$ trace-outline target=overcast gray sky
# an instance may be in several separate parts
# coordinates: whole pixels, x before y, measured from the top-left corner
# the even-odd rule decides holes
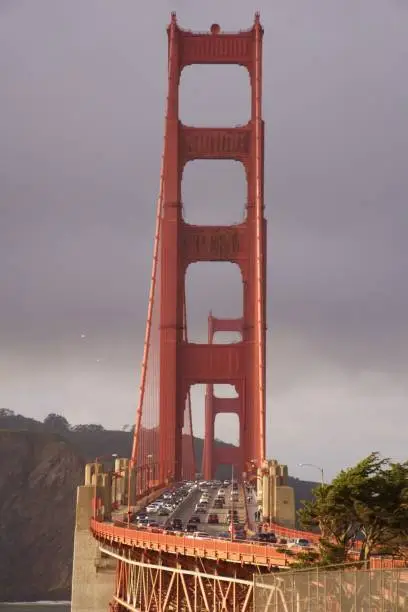
[[[1,406],[41,419],[50,411],[62,413],[72,422],[101,422],[108,427],[119,427],[134,420],[148,290],[166,94],[167,45],[165,31],[171,9],[177,11],[181,26],[205,31],[215,21],[228,30],[251,27],[254,11],[259,8],[264,28],[264,115],[267,125],[266,162],[266,207],[269,226],[268,313],[268,454],[288,463],[291,473],[310,479],[318,474],[295,467],[300,461],[322,464],[329,475],[375,449],[399,459],[406,457],[408,334],[407,330],[408,196],[408,5],[402,0],[183,0],[120,0],[0,0],[0,354]],[[190,124],[219,125],[246,122],[249,111],[248,77],[242,68],[196,67],[187,69],[182,80],[181,119]],[[235,163],[195,162],[186,168],[183,195],[187,220],[198,223],[236,222],[241,219],[245,198],[243,170]],[[191,339],[205,339],[208,308],[220,316],[240,316],[241,290],[238,273],[230,264],[194,265],[188,276],[189,327]],[[217,427],[217,435],[234,441],[237,428],[224,418]],[[202,394],[195,392],[194,414],[197,433],[202,433]]]

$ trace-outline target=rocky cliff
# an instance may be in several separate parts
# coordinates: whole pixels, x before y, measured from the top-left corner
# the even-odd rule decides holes
[[[76,487],[83,482],[83,462],[69,442],[55,434],[37,432],[0,430],[0,601],[31,601],[48,599],[65,600],[70,598],[71,574]]]

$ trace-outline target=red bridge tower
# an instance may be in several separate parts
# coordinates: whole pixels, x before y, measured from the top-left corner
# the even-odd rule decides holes
[[[186,414],[185,407],[190,387],[195,384],[207,384],[205,447],[203,461],[205,477],[212,478],[217,462],[233,462],[241,473],[246,463],[253,460],[259,465],[265,456],[265,355],[266,317],[266,221],[264,217],[264,126],[261,114],[262,56],[263,30],[257,13],[251,30],[225,34],[215,23],[208,33],[197,33],[180,29],[173,13],[168,35],[169,42],[168,89],[162,181],[162,191],[157,255],[160,259],[160,370],[157,431],[158,479],[162,481],[182,478],[183,446],[182,433]],[[182,125],[179,116],[179,85],[182,69],[192,64],[238,64],[248,69],[251,91],[251,113],[248,123],[239,127],[209,128]],[[183,170],[186,164],[196,159],[221,160],[236,160],[244,165],[247,181],[246,219],[240,224],[229,226],[198,226],[185,223],[182,212],[181,187]],[[210,316],[208,344],[188,343],[185,325],[185,278],[188,265],[198,261],[233,262],[240,267],[243,286],[243,312],[240,320],[220,320]],[[240,445],[236,452],[224,457],[214,447],[214,417],[219,412],[231,412],[239,415]],[[222,330],[240,330],[241,341],[229,344],[213,343],[213,334]],[[214,397],[213,384],[229,384],[235,387],[239,398],[226,400]],[[133,459],[139,456],[134,446]]]

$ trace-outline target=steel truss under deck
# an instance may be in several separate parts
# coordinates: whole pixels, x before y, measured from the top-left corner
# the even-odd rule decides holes
[[[174,565],[167,565],[162,561],[155,563],[150,560],[148,554],[142,556],[140,560],[131,559],[127,550],[119,554],[106,547],[100,547],[101,553],[118,560],[115,591],[111,605],[112,610],[129,610],[133,612],[160,612],[164,611],[185,612],[250,612],[253,608],[253,594],[254,584],[253,579],[238,578],[236,570],[232,576],[222,575],[216,571],[209,573],[205,571],[204,560],[194,559],[195,566],[188,570],[176,560]]]

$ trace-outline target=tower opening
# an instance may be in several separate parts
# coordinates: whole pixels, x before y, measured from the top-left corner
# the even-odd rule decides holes
[[[233,225],[244,221],[246,212],[245,208],[247,197],[247,186],[244,166],[240,162],[228,160],[195,160],[186,165],[183,172],[182,188],[183,214],[184,219],[188,224],[199,225]]]
[[[190,342],[208,343],[208,316],[210,311],[214,312],[214,316],[228,318],[237,318],[242,316],[243,308],[243,293],[242,276],[238,265],[227,262],[202,262],[188,266],[186,276],[186,302],[188,338]]]
[[[251,98],[251,92],[249,74],[246,68],[238,65],[195,65],[184,68],[181,76],[180,85],[179,104],[180,120],[187,125],[195,125],[213,127],[221,126],[226,127],[246,124],[250,118]]]

